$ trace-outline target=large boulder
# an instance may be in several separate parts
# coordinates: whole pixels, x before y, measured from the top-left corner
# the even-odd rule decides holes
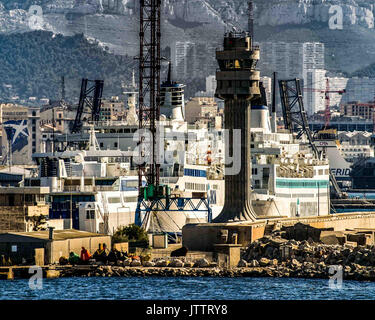
[[[184,264],[184,268],[189,268],[193,267],[194,264],[191,262],[185,262]]]
[[[270,244],[271,245],[273,246],[271,247],[275,247],[277,248],[286,243],[289,240],[284,239],[280,237],[275,237],[271,239]]]
[[[140,260],[138,260],[136,259],[132,261],[130,265],[132,267],[138,267],[142,266],[142,264]]]
[[[317,243],[320,239],[321,230],[301,223],[298,223],[294,225],[289,227],[283,227],[283,231],[285,231],[285,235],[286,239],[293,239],[299,241],[307,240],[310,238],[314,240]]]
[[[200,259],[195,262],[194,267],[203,268],[207,268],[211,265],[210,264],[208,260],[203,258],[204,259]]]
[[[124,260],[123,265],[125,267],[127,267],[131,265],[132,261],[132,259],[127,258],[129,259]]]
[[[293,266],[298,268],[302,266],[302,265],[298,260],[294,259],[292,259],[290,264]]]
[[[155,265],[155,263],[150,261],[145,261],[144,263],[143,261],[143,266],[146,267],[154,267]]]
[[[241,259],[238,264],[238,267],[243,268],[243,267],[247,267],[247,262],[245,260]]]
[[[185,257],[188,251],[188,249],[186,247],[182,247],[178,249],[171,252],[171,257]]]
[[[321,231],[320,237],[320,241],[325,244],[330,245],[339,245],[339,244],[343,245],[345,242],[346,241],[344,233],[340,231]]]
[[[252,260],[249,264],[250,267],[259,267],[259,262],[256,260]]]
[[[168,262],[166,260],[162,259],[161,259],[159,260],[155,263],[156,268],[157,267],[166,267],[168,266]]]
[[[181,260],[177,259],[175,259],[168,265],[171,267],[173,267],[180,268],[184,266],[184,264]]]
[[[268,266],[270,264],[270,260],[266,258],[261,258],[259,261],[259,265],[262,267]]]

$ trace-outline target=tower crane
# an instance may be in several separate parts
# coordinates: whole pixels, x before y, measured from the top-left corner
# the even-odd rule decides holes
[[[325,96],[325,111],[324,115],[325,123],[325,129],[329,126],[331,117],[330,104],[330,94],[335,93],[342,95],[347,91],[345,89],[341,90],[330,90],[329,80],[327,77],[326,82],[326,86],[325,90],[323,89],[309,88],[305,88],[302,90],[313,92],[319,92],[324,94]]]

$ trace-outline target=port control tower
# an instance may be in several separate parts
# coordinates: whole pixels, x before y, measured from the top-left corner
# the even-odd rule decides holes
[[[256,216],[252,208],[251,201],[251,158],[250,141],[251,107],[252,101],[260,98],[260,72],[255,69],[260,56],[260,52],[259,48],[253,46],[253,39],[251,30],[248,32],[226,32],[224,39],[224,46],[222,51],[216,51],[216,57],[220,69],[216,74],[217,84],[216,97],[224,100],[225,104],[224,110],[225,128],[229,134],[229,143],[225,144],[226,154],[232,157],[241,157],[241,166],[239,174],[234,175],[228,174],[228,169],[231,165],[226,164],[225,187],[225,202],[223,210],[214,221],[218,223],[232,221],[255,220]],[[240,129],[241,142],[237,145],[233,144],[234,129]]]

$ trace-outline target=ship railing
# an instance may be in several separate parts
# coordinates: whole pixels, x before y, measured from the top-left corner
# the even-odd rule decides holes
[[[118,191],[112,186],[95,186],[93,189],[93,191]]]
[[[64,186],[64,192],[94,192],[95,190],[94,186]]]

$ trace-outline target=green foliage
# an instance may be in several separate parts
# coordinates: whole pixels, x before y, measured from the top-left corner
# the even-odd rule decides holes
[[[148,239],[146,231],[140,227],[134,224],[124,227],[120,227],[114,234],[112,238],[112,243],[129,242],[137,242],[141,241],[148,242]]]
[[[352,74],[353,77],[364,77],[375,78],[375,63],[374,63],[370,65],[357,71]]]
[[[0,35],[0,72],[2,76],[0,82],[0,100],[5,101],[17,94],[22,100],[34,95],[39,98],[46,97],[52,99],[60,99],[60,90],[61,77],[65,75],[66,95],[68,101],[77,101],[79,97],[81,78],[87,78],[92,80],[99,79],[104,80],[104,96],[121,95],[121,81],[130,82],[132,69],[137,67],[137,62],[131,57],[112,54],[102,48],[96,43],[92,43],[86,40],[82,34],[67,37],[43,31],[34,31],[26,33],[6,35]]]

